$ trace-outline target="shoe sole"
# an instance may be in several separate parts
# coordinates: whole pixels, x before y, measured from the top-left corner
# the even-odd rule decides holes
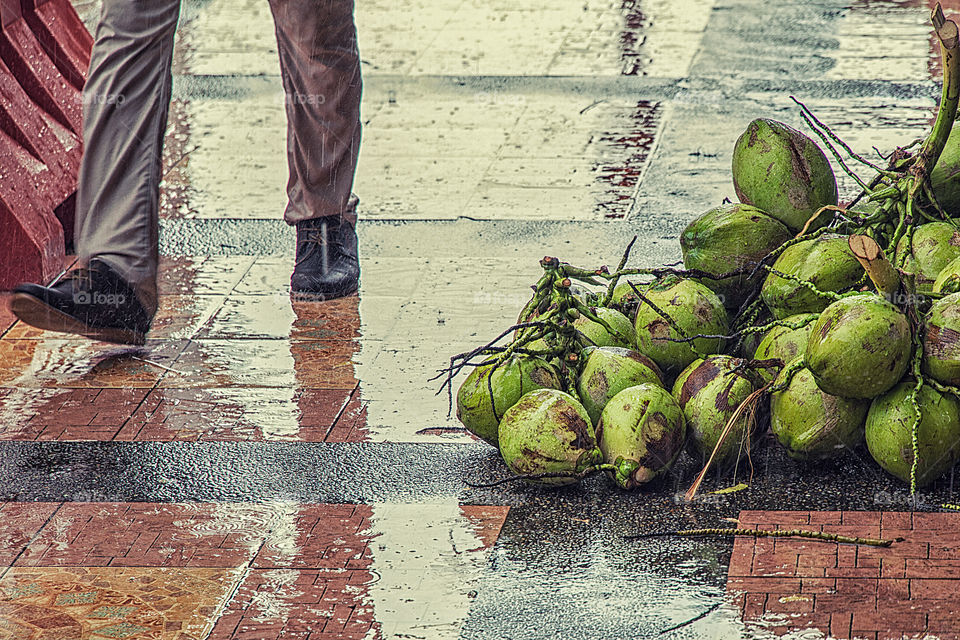
[[[10,309],[19,319],[29,325],[44,330],[81,335],[96,340],[120,344],[141,345],[145,344],[145,334],[129,329],[96,327],[89,325],[50,306],[34,296],[24,293],[14,293],[10,300]]]

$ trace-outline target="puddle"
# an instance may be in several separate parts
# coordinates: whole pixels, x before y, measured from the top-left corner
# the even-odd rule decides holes
[[[224,536],[229,538],[234,548],[246,550],[248,561],[253,559],[261,550],[275,558],[278,565],[289,565],[301,554],[297,541],[301,533],[297,526],[297,518],[301,504],[289,501],[267,501],[256,504],[222,503],[207,504],[191,503],[179,505],[185,515],[194,514],[198,517],[176,520],[173,525],[189,535],[198,538],[214,536]]]
[[[298,541],[303,532],[298,529],[299,503],[287,501],[272,501],[258,504],[232,504],[196,505],[193,510],[202,517],[192,520],[182,520],[172,523],[192,536],[199,538],[223,536],[230,540],[234,548],[245,549],[247,561],[244,567],[244,579],[250,575],[250,563],[260,553],[269,555],[274,563],[280,567],[292,565],[299,558],[301,551]],[[285,623],[289,619],[292,606],[298,597],[303,595],[296,585],[299,572],[292,569],[277,568],[259,573],[263,589],[254,593],[249,604],[252,619],[257,622]],[[191,505],[184,505],[187,513],[191,512]]]
[[[380,634],[370,633],[367,638],[381,637],[385,640],[404,638],[456,639],[460,637],[461,630],[470,610],[482,572],[486,569],[490,539],[481,537],[476,530],[484,525],[469,518],[470,512],[454,502],[438,504],[405,505],[401,504],[374,504],[371,531],[374,536],[369,546],[372,562],[370,569],[377,577],[366,589],[374,618],[380,627]]]

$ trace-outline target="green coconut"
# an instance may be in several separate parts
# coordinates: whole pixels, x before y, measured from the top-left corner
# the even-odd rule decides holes
[[[947,264],[940,272],[937,276],[932,288],[933,293],[949,294],[960,291],[960,258],[956,258]]]
[[[720,299],[706,286],[692,280],[668,276],[645,287],[642,292],[650,301],[671,318],[687,337],[698,335],[729,335],[729,326],[726,312]],[[658,313],[649,304],[642,302],[638,307],[635,322],[637,342],[637,350],[653,359],[666,375],[675,375],[698,357],[689,343],[672,342],[668,339],[679,339],[683,337]],[[723,346],[723,340],[718,338],[697,338],[692,342],[696,349],[705,354],[719,353]]]
[[[657,384],[642,384],[626,388],[614,396],[604,409],[597,430],[598,443],[605,463],[615,465],[618,469],[606,472],[621,488],[632,489],[641,484],[648,482],[668,470],[682,450],[686,434],[685,417],[672,395]]]
[[[629,308],[635,306],[639,299],[636,295],[631,284],[640,289],[644,286],[644,283],[626,281],[626,279],[620,279],[615,287],[611,300],[612,303],[618,305],[622,308]]]
[[[753,265],[791,238],[793,234],[784,224],[753,206],[742,204],[725,204],[708,211],[690,223],[679,237],[685,267],[717,275]],[[728,309],[737,308],[743,303],[750,291],[760,284],[764,273],[760,270],[753,280],[744,275],[718,279],[703,278],[699,280],[719,295]]]
[[[596,442],[595,431],[589,416],[579,401],[569,394],[553,389],[541,389],[526,394],[504,414],[499,426],[498,438],[501,455],[510,470],[517,475],[552,473],[577,474],[601,462],[602,456]],[[574,483],[575,478],[553,478],[529,479],[534,483],[548,485],[562,485]]]
[[[935,166],[929,175],[932,188],[939,204],[950,217],[960,216],[960,126],[954,126]]]
[[[948,264],[960,257],[960,230],[948,222],[943,221],[924,224],[916,228],[911,237],[905,236],[897,243],[895,265],[903,264],[902,270],[915,275],[915,288],[918,293],[928,293],[933,291],[938,276]]]
[[[814,460],[834,457],[857,446],[863,439],[865,419],[870,406],[870,400],[847,399],[825,393],[819,388],[809,370],[802,368],[795,372],[787,388],[771,395],[771,430],[792,458],[803,460]],[[785,384],[791,362],[776,379],[775,386]]]
[[[838,201],[837,183],[827,158],[813,140],[788,125],[768,119],[756,119],[750,123],[735,145],[732,164],[734,188],[741,202],[755,206],[779,220],[795,233],[801,229],[815,212],[825,205],[836,205]],[[822,214],[811,226],[811,230],[824,225],[832,218]]]
[[[867,415],[865,437],[867,446],[874,460],[889,473],[905,482],[909,482],[914,458],[912,442],[912,429],[916,416],[910,398],[915,386],[914,382],[904,382],[874,400]],[[949,470],[957,461],[960,456],[960,404],[952,395],[939,393],[929,385],[923,385],[917,397],[921,413],[921,420],[917,431],[918,467],[916,476],[917,486],[922,487],[932,482]]]
[[[643,383],[647,383],[662,386],[662,374],[654,361],[634,350],[612,347],[588,347],[581,352],[583,364],[577,379],[577,394],[595,425],[599,419],[603,408],[612,397],[624,389]]]
[[[754,358],[758,360],[779,359],[786,363],[804,354],[810,334],[820,314],[814,313],[793,315],[783,320],[783,325],[774,327],[767,331],[754,353]]]
[[[960,293],[953,293],[932,304],[926,319],[926,330],[923,343],[923,370],[938,382],[950,386],[960,386]]]
[[[721,435],[734,412],[747,397],[762,385],[762,378],[749,369],[736,370],[746,364],[745,360],[728,356],[717,355],[694,361],[680,374],[673,388],[673,395],[682,409],[687,422],[688,436],[688,450],[698,461],[705,463],[720,441]],[[713,463],[719,468],[728,467],[736,463],[747,451],[749,441],[756,426],[756,421],[750,419],[749,412],[745,412],[734,424],[730,432],[718,449]]]
[[[619,347],[629,349],[635,348],[635,333],[632,322],[623,314],[615,309],[603,307],[594,307],[590,309],[602,320],[608,324],[614,332],[609,331],[602,325],[589,319],[581,314],[573,323],[576,329],[582,333],[588,340],[588,345]]]
[[[909,367],[912,348],[911,328],[908,319],[896,306],[874,293],[849,296],[835,302],[825,309],[812,329],[805,353],[805,363],[812,373],[820,389],[828,393],[848,398],[873,398],[892,388],[901,378]]]
[[[556,370],[543,359],[526,356],[513,356],[494,370],[492,364],[482,364],[474,369],[461,385],[457,394],[457,417],[467,430],[494,446],[498,445],[498,419],[527,392],[543,388],[562,389],[562,383]],[[490,393],[491,386],[493,391],[492,400]]]
[[[863,268],[849,249],[847,236],[827,234],[819,237],[802,241],[786,249],[774,263],[773,269],[811,283],[820,291],[839,292],[847,290],[855,286],[864,274]],[[769,273],[761,290],[762,299],[777,320],[801,313],[818,313],[830,305],[830,300],[817,294],[799,282]]]

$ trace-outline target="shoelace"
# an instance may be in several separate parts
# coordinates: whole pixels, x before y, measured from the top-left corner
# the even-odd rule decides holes
[[[295,268],[310,257],[318,246],[323,253],[325,263],[326,262],[328,243],[324,230],[313,230],[298,241],[297,253],[301,255],[296,261]],[[301,254],[301,247],[305,247]]]
[[[310,257],[316,248],[320,248],[323,267],[322,267],[324,273],[329,269],[330,256],[342,252],[343,243],[337,240],[329,238],[329,229],[325,224],[318,229],[311,229],[298,243],[298,254],[300,247],[306,245],[306,249],[301,256],[296,261],[295,268]]]
[[[71,282],[74,292],[91,290],[93,286],[93,271],[87,267],[79,267],[65,275],[64,282]]]

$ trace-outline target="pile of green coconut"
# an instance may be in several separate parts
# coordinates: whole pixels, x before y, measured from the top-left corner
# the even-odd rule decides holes
[[[582,269],[549,256],[541,261],[543,272],[516,323],[492,342],[454,357],[442,373],[451,395],[455,375],[469,371],[455,396],[456,415],[468,431],[497,448],[511,473],[530,482],[561,486],[602,470],[621,488],[633,489],[665,473],[685,449],[704,468],[693,489],[708,471],[735,468],[769,429],[792,458],[809,461],[832,458],[864,445],[878,465],[916,490],[948,472],[960,458],[960,125],[954,130],[959,90],[957,26],[934,10],[934,24],[941,42],[944,76],[942,98],[929,135],[874,162],[851,149],[800,102],[800,115],[841,169],[856,180],[860,193],[841,207],[836,177],[825,152],[812,138],[781,122],[756,118],[735,141],[731,177],[739,202],[726,202],[692,220],[679,239],[684,267],[628,268],[629,246],[617,268]]]

